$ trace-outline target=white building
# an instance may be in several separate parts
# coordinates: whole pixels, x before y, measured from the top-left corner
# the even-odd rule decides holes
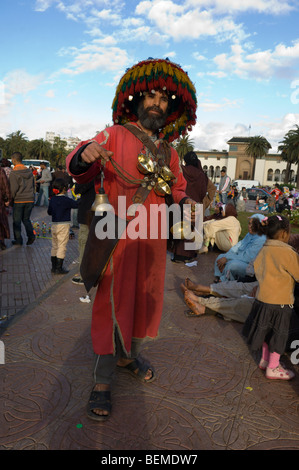
[[[54,132],[47,131],[45,140],[48,141],[53,145],[56,137],[60,138],[65,141],[67,142],[66,149],[68,151],[70,151],[74,149],[81,141],[82,140],[77,137],[73,137],[61,138],[60,134],[57,134]]]
[[[201,162],[203,169],[214,183],[218,183],[220,179],[220,172],[221,168],[225,167],[228,175],[233,180],[241,179],[246,180],[258,180],[262,186],[271,186],[277,183],[283,183],[287,162],[283,161],[280,154],[272,153],[268,153],[261,159],[256,160],[255,170],[253,176],[253,158],[246,155],[246,149],[249,139],[248,137],[234,137],[227,142],[229,146],[229,150],[217,151],[218,150],[202,151],[195,151]],[[297,165],[292,165],[290,177],[290,182],[296,183]]]

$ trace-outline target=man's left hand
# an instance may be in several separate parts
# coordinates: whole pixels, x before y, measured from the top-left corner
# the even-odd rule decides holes
[[[199,215],[200,211],[199,206],[197,202],[189,198],[187,198],[184,202],[184,206],[187,205],[191,205],[191,215],[190,212],[190,208],[184,207],[184,216],[187,220],[191,220],[191,222],[195,222],[196,216]]]

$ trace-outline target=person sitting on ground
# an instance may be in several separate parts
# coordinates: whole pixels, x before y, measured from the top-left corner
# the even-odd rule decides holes
[[[216,244],[219,250],[226,252],[230,250],[233,246],[237,244],[241,231],[241,226],[238,220],[238,215],[235,206],[232,204],[228,204],[222,207],[222,213],[221,211],[222,218],[215,220],[205,221],[203,225],[204,237],[204,242],[202,248],[197,252],[200,254],[208,252],[209,244],[212,248]]]
[[[229,321],[233,320],[241,323],[245,322],[251,310],[253,304],[258,283],[257,281],[245,283],[236,281],[224,281],[220,283],[214,283],[207,285],[197,284],[186,278],[184,284],[181,284],[181,289],[184,295],[184,300],[190,311],[185,312],[186,316],[191,317],[197,317],[206,314],[220,314],[225,320]]]
[[[258,281],[252,282],[226,281],[219,283],[214,283],[207,285],[197,284],[186,278],[184,284],[181,284],[181,289],[184,295],[184,301],[190,310],[185,312],[186,317],[198,318],[207,315],[215,315],[222,318],[226,321],[235,321],[239,323],[245,323],[251,311],[256,295],[258,285]],[[287,344],[287,350],[291,350],[291,345],[294,340],[298,339],[299,331],[299,284],[296,282],[294,294],[295,295],[294,312],[292,313]]]
[[[219,281],[230,280],[237,280],[246,276],[246,269],[250,261],[256,258],[257,255],[266,241],[266,236],[258,233],[257,223],[255,223],[255,218],[261,220],[265,219],[263,214],[254,214],[249,219],[248,228],[248,232],[245,237],[230,249],[227,253],[221,254],[216,258],[214,270],[215,279]]]

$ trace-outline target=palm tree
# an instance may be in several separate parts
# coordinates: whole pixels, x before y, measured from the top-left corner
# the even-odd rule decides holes
[[[7,151],[8,156],[12,155],[15,152],[19,152],[25,156],[26,155],[28,143],[28,139],[25,134],[19,130],[17,131],[12,133],[8,135],[6,139]]]
[[[284,139],[279,143],[282,144],[278,146],[278,151],[282,152],[281,153],[282,160],[287,162],[286,171],[284,181],[285,184],[288,184],[290,177],[291,165],[297,163],[298,157],[296,154],[296,150],[294,149],[292,145],[292,141],[291,137],[288,132],[284,137]]]
[[[247,146],[245,151],[246,155],[252,158],[253,158],[252,179],[254,179],[255,175],[256,159],[260,159],[261,158],[267,153],[270,148],[272,148],[270,144],[266,139],[265,137],[261,136],[260,136],[249,137]]]
[[[287,133],[285,136],[282,147],[285,143],[285,147],[281,150],[287,152],[287,156],[290,161],[290,164],[295,163],[293,164],[297,164],[297,179],[296,183],[297,189],[299,186],[299,126],[295,125],[296,128],[289,131]]]
[[[36,139],[29,142],[27,152],[29,157],[43,160],[47,160],[50,158],[51,152],[51,146],[50,142],[47,141],[41,138],[42,139]]]
[[[64,165],[65,164],[65,160],[68,153],[66,149],[67,143],[68,142],[64,140],[59,137],[55,137],[53,146],[52,151],[51,162],[55,168],[56,166],[60,164]]]
[[[187,152],[195,150],[194,149],[194,141],[192,140],[190,140],[190,136],[186,134],[178,139],[175,144],[175,146],[174,146],[179,156],[181,161],[183,160],[184,156]]]

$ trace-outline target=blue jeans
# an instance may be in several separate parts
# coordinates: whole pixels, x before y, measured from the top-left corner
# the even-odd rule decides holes
[[[38,198],[36,202],[36,205],[40,205],[43,194],[44,196],[44,200],[43,205],[47,207],[48,207],[49,191],[49,186],[44,185],[40,184],[40,190],[39,188]]]
[[[217,260],[223,257],[225,257],[225,252],[224,254],[220,254],[215,261],[214,270],[214,274],[215,276],[220,278],[221,281],[230,280],[236,280],[239,278],[244,278],[246,275],[246,269],[248,265],[248,263],[243,261],[234,259],[230,260],[228,260],[221,274],[220,270],[217,265]]]
[[[220,194],[220,199],[223,204],[227,204],[227,194],[228,193],[224,192]]]
[[[34,233],[32,224],[30,218],[32,210],[34,206],[34,203],[14,203],[13,208],[13,227],[14,237],[16,242],[22,244],[23,241],[21,231],[21,224],[23,223],[25,228],[28,239],[34,238]]]

